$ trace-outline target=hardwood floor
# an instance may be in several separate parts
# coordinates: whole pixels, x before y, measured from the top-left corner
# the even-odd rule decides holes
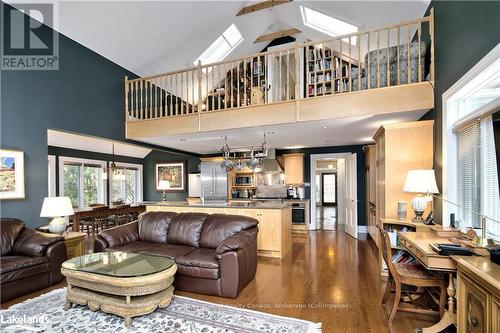
[[[284,260],[259,258],[257,273],[256,277],[241,293],[237,299],[231,299],[181,292],[175,292],[177,294],[212,302],[233,305],[274,314],[294,317],[316,322],[322,322],[323,332],[403,333],[413,332],[415,327],[427,327],[438,321],[437,317],[401,312],[397,312],[392,329],[386,325],[386,312],[381,306],[382,288],[384,281],[379,276],[376,257],[377,251],[372,241],[364,238],[356,240],[347,235],[339,227],[339,231],[318,231],[307,234],[293,236],[293,250]],[[3,308],[65,285],[61,283],[52,287],[3,304]],[[391,298],[388,304],[392,304]]]

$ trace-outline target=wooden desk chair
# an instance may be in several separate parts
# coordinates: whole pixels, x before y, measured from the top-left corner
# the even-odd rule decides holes
[[[393,284],[395,284],[395,299],[387,323],[392,324],[395,315],[398,310],[403,311],[437,315],[440,313],[441,317],[444,313],[447,295],[446,291],[447,285],[442,275],[428,270],[424,267],[420,265],[397,263],[392,262],[392,249],[388,233],[383,228],[379,227],[381,238],[381,243],[383,258],[389,270],[389,275],[386,288],[382,300],[382,304],[385,304],[391,292]],[[414,286],[420,288],[440,288],[439,309],[439,313],[435,311],[428,309],[404,307],[399,307],[401,297],[402,285]]]

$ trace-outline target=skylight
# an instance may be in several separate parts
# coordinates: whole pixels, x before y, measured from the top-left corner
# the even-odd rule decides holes
[[[228,28],[193,62],[197,66],[199,59],[202,64],[207,64],[217,62],[222,60],[226,57],[243,41],[243,37],[238,29],[234,23]]]
[[[304,25],[305,25],[316,30],[334,37],[357,32],[358,31],[358,27],[340,20],[334,18],[304,6],[300,6],[300,9]],[[356,38],[352,36],[351,40],[351,44],[356,44]],[[348,38],[342,40],[346,42],[350,42]]]

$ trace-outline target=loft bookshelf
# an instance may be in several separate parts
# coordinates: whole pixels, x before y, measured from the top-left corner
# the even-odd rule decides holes
[[[316,45],[308,47],[306,56],[307,70],[306,76],[307,84],[306,93],[308,97],[329,95],[333,93],[345,92],[351,90],[350,81],[350,73],[349,66],[351,69],[359,67],[359,62],[325,46],[319,47]]]

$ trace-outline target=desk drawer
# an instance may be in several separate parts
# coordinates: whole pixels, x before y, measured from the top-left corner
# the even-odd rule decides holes
[[[427,255],[421,251],[418,247],[415,246],[411,243],[404,239],[400,239],[400,243],[411,252],[411,254],[419,260],[426,265],[428,264],[427,261]]]

